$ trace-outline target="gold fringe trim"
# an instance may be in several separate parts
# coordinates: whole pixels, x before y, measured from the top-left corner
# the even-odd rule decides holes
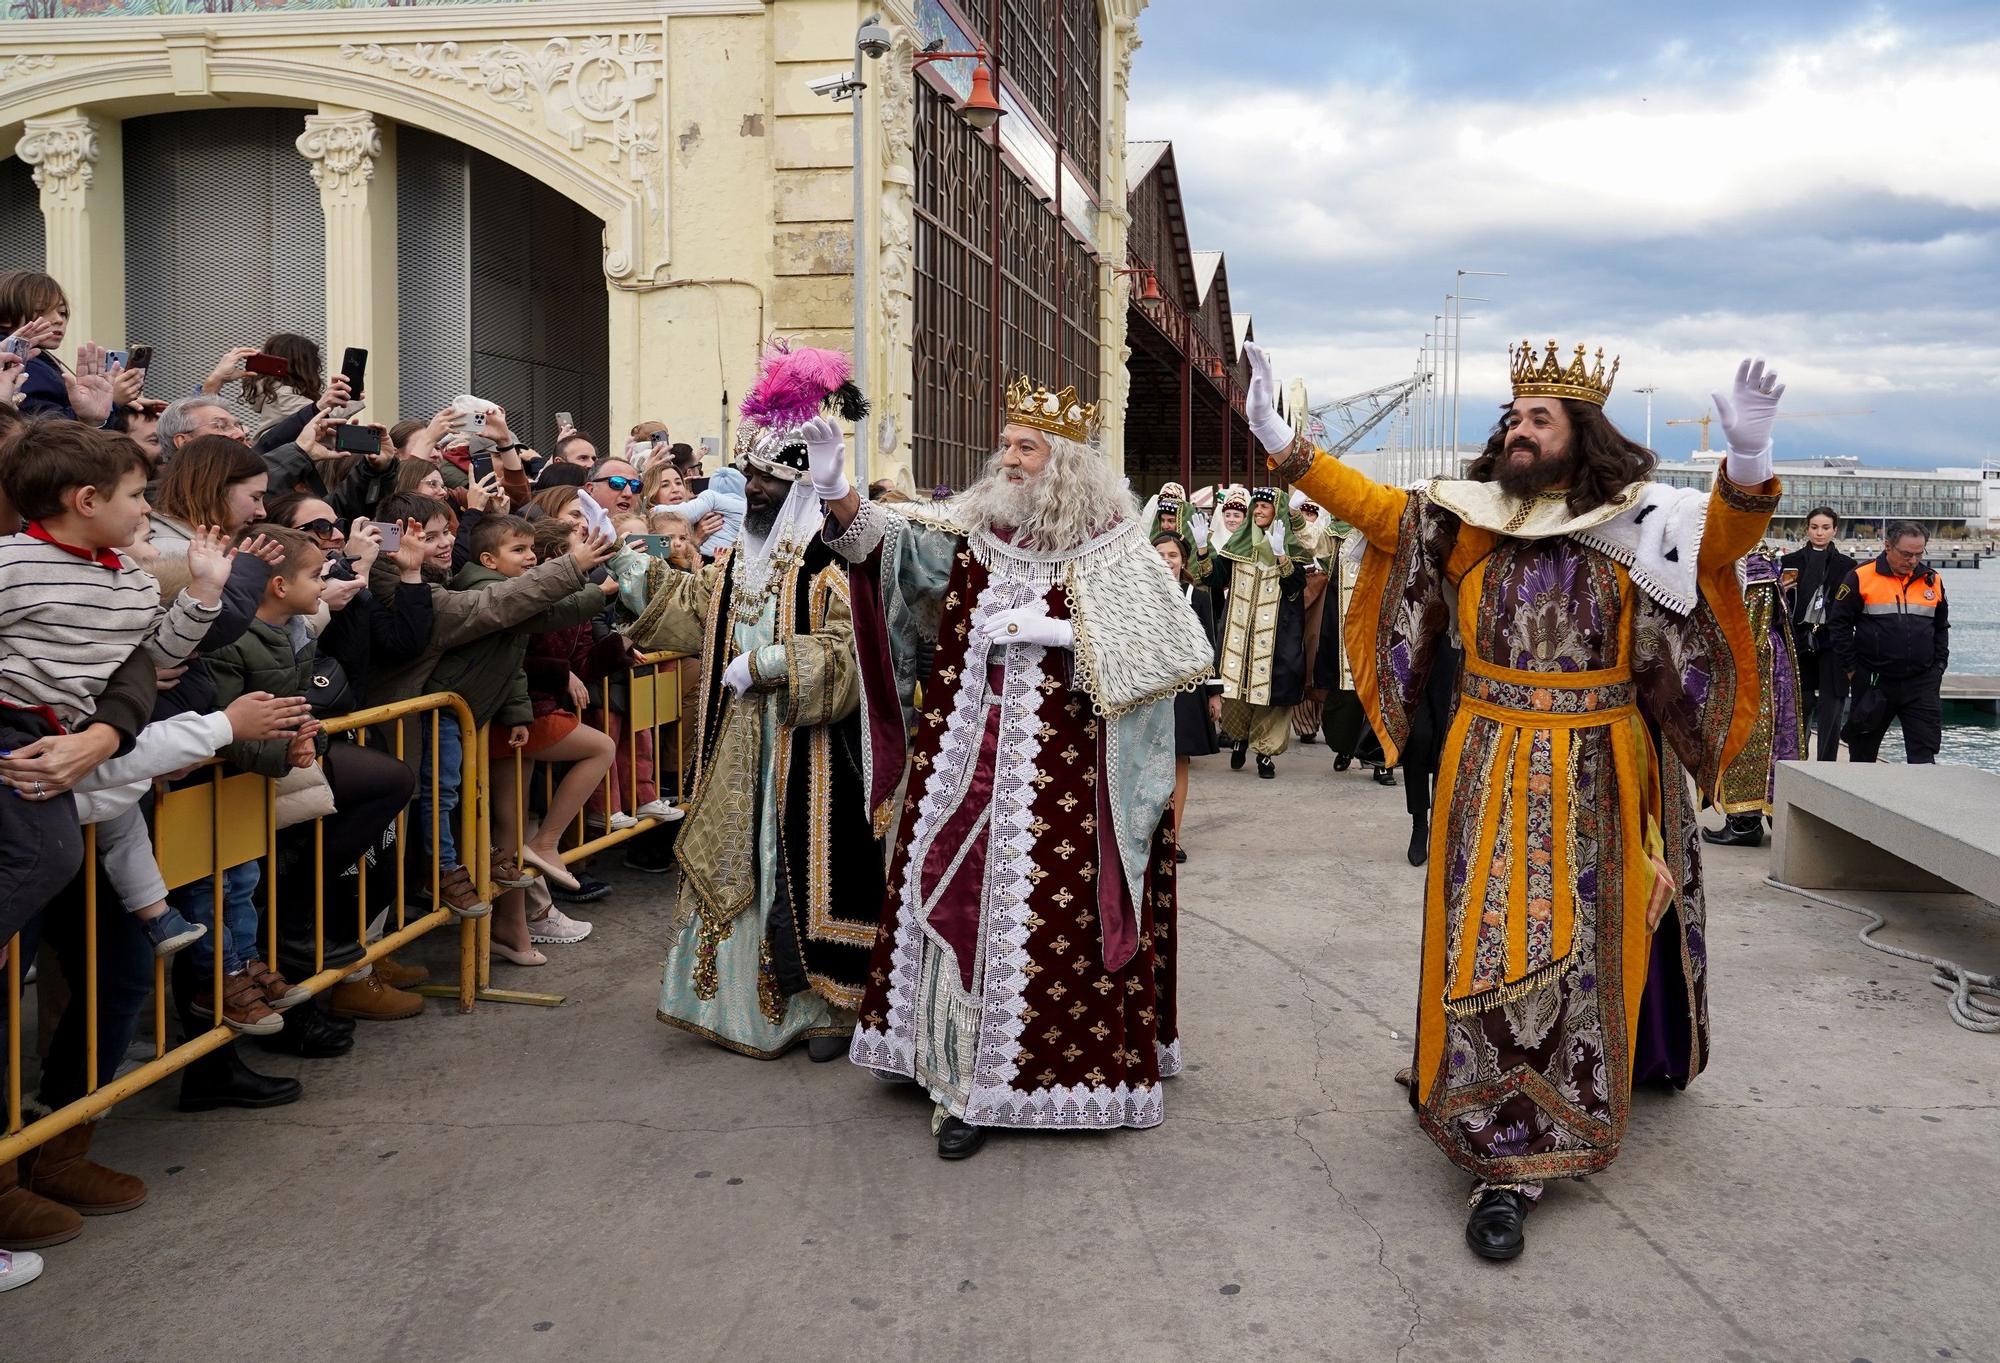
[[[1461,999],[1446,998],[1443,1007],[1446,1015],[1455,1019],[1476,1016],[1516,1002],[1555,983],[1569,963],[1570,957],[1566,956],[1535,969],[1519,979]]]

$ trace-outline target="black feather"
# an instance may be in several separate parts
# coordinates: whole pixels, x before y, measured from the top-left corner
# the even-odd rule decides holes
[[[832,392],[826,400],[825,405],[838,411],[843,420],[851,423],[860,421],[869,414],[870,406],[860,389],[850,380]]]

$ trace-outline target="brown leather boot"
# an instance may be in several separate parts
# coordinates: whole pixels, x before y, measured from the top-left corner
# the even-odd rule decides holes
[[[86,1158],[97,1123],[86,1123],[63,1133],[23,1157],[21,1179],[26,1190],[86,1215],[116,1214],[138,1207],[147,1199],[147,1188],[141,1179],[106,1167]]]
[[[327,1010],[336,1016],[369,1021],[392,1021],[413,1017],[424,1011],[424,996],[393,988],[384,981],[379,968],[360,981],[344,981],[336,985],[328,995]]]
[[[34,1194],[21,1186],[17,1160],[0,1164],[0,1247],[9,1250],[33,1250],[65,1242],[80,1234],[83,1226],[81,1215],[69,1208]]]
[[[430,980],[430,972],[425,966],[400,963],[392,955],[378,959],[375,963],[375,974],[381,977],[385,985],[395,990],[410,990]]]

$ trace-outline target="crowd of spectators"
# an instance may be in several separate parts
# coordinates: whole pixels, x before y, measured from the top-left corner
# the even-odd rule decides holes
[[[636,657],[623,632],[666,573],[695,570],[733,545],[745,511],[741,475],[727,468],[704,478],[697,452],[648,421],[610,454],[587,432],[561,426],[543,454],[498,405],[467,395],[434,414],[372,411],[361,366],[331,366],[314,340],[285,332],[223,354],[195,392],[148,393],[142,352],[68,337],[69,295],[46,273],[0,273],[0,784],[0,962],[14,939],[22,970],[69,981],[29,1107],[52,1111],[84,1096],[88,1070],[84,980],[87,890],[95,886],[96,1078],[106,1082],[125,1060],[161,958],[168,959],[173,1014],[189,1037],[221,1025],[288,1055],[331,1059],[354,1047],[356,1024],[415,1017],[426,970],[388,955],[366,966],[358,932],[316,928],[316,882],[328,925],[368,919],[371,938],[390,928],[400,857],[415,912],[492,917],[495,958],[524,968],[590,936],[591,926],[565,910],[609,896],[612,887],[563,860],[562,839],[580,819],[590,836],[629,829],[628,866],[667,870],[680,773],[659,767],[652,734],[629,738],[625,679]],[[278,832],[275,855],[170,891],[154,856],[151,823],[157,781],[210,781],[216,756],[225,769],[275,778]],[[142,1181],[88,1159],[92,1128],[84,1124],[0,1169],[0,1290],[13,1258],[80,1233],[81,1216],[129,1209],[146,1197]],[[185,1110],[294,1102],[301,1084],[252,1069],[233,1041],[185,1068],[178,1099]],[[493,903],[482,898],[457,821],[459,788],[481,734],[491,746]],[[324,723],[359,710],[446,690],[464,699],[479,732],[422,715],[389,732],[328,734]],[[350,964],[355,968],[316,998],[296,982]],[[84,865],[84,827],[97,827],[95,865]]]

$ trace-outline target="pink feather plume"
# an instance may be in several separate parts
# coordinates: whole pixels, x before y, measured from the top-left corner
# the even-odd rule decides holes
[[[849,381],[852,375],[851,357],[835,350],[791,346],[780,338],[767,347],[761,359],[759,378],[740,406],[741,416],[771,430],[800,425],[819,416],[829,396]]]

